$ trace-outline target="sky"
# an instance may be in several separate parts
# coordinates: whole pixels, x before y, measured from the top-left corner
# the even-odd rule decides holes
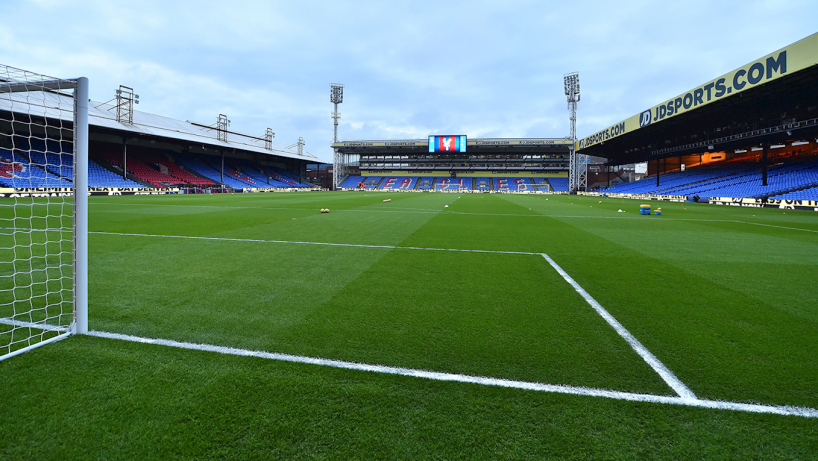
[[[142,1],[0,0],[0,63],[60,78],[89,77],[93,101],[109,101],[120,84],[133,87],[140,96],[140,111],[206,124],[214,123],[221,112],[229,116],[232,131],[261,136],[267,127],[273,128],[278,145],[291,145],[303,136],[306,150],[326,162],[332,161],[332,127],[329,83],[345,84],[339,129],[339,140],[415,139],[434,134],[465,134],[471,137],[566,137],[569,133],[569,118],[563,87],[563,74],[579,71],[581,90],[577,126],[577,137],[584,137],[814,33],[818,4],[815,0],[759,1],[518,1],[359,1],[355,2],[287,1]]]

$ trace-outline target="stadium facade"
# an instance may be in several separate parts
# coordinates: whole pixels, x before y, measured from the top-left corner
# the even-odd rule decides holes
[[[536,192],[541,191],[567,191],[569,158],[572,141],[564,138],[469,138],[465,137],[464,148],[451,151],[436,150],[433,145],[435,140],[446,136],[431,136],[427,139],[345,141],[332,144],[333,149],[343,158],[348,176],[338,187],[342,189],[355,189],[360,188],[394,190],[459,190]]]
[[[572,149],[579,154],[599,158],[600,162],[588,166],[588,189],[579,192],[613,194],[632,197],[679,200],[697,200],[753,206],[775,206],[818,209],[818,33],[773,52],[573,143],[566,139],[468,139],[465,151],[435,152],[427,139],[359,141],[336,142],[332,146],[346,179],[338,184],[340,189],[510,191],[515,192],[568,192],[569,159]],[[647,162],[647,179],[630,183],[622,173],[624,166]]]
[[[756,206],[769,205],[818,209],[818,34],[813,34],[793,44],[768,54],[677,96],[655,105],[625,120],[578,140],[575,146],[576,152],[606,158],[608,166],[647,161],[650,178],[636,183],[604,188],[600,192],[649,197],[653,196],[706,199],[714,202]]]

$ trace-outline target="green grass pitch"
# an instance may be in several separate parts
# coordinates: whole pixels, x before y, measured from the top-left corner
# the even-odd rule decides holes
[[[539,254],[545,252],[701,399],[818,409],[818,213],[656,202],[664,216],[639,216],[639,201],[575,196],[346,192],[304,193],[90,198],[90,329],[113,333],[457,374],[665,396],[677,394]],[[702,458],[815,459],[818,448],[818,418],[761,414],[448,382],[190,350],[95,337],[72,337],[0,363],[0,459],[376,458],[380,459],[455,458],[698,459]],[[498,251],[494,253],[423,250],[431,248]]]

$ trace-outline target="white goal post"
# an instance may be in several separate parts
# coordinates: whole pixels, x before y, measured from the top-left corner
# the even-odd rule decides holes
[[[74,334],[83,334],[88,332],[88,123],[89,87],[88,78],[58,79],[0,64],[0,361]]]

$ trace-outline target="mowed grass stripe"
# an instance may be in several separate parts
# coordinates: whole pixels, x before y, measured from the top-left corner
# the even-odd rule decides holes
[[[749,231],[743,226],[725,229],[718,225],[688,222],[672,224],[672,230],[649,232],[643,226],[611,221],[593,226],[586,221],[564,221],[565,231],[559,233],[549,254],[560,261],[562,266],[701,398],[817,407],[818,399],[813,384],[818,378],[818,350],[814,340],[818,335],[818,297],[808,282],[818,275],[809,255],[815,253],[815,241],[802,241],[802,235],[786,230]]]
[[[202,272],[158,273],[140,264],[127,268],[132,282],[114,291],[119,277],[112,274],[93,278],[108,281],[97,290],[92,313],[93,329],[146,336],[406,367],[625,390],[646,393],[672,394],[644,363],[617,363],[614,381],[593,362],[617,335],[606,330],[599,345],[594,332],[572,337],[573,331],[589,319],[606,327],[549,267],[530,255],[516,255],[518,271],[508,272],[497,254],[454,253],[417,251],[417,260],[401,250],[335,247],[306,251],[300,245],[286,245],[274,251],[286,268],[249,272],[241,276],[242,297],[236,298],[236,277],[225,276],[224,268],[231,268],[244,257],[267,253],[253,242],[195,241],[185,240],[137,246],[136,252],[148,256],[152,266],[170,258],[166,249],[172,247],[195,267],[216,256],[221,263]],[[324,279],[315,263],[347,258],[336,275]],[[633,354],[620,339],[603,362],[618,362],[618,353]],[[93,266],[111,272],[120,270],[122,259],[116,258],[105,264],[100,260]],[[488,274],[498,283],[489,287],[482,280]],[[445,301],[440,300],[442,285],[450,285]],[[574,348],[583,349],[577,358],[567,352]],[[585,383],[584,374],[596,374],[596,379]],[[114,243],[123,237],[102,235]],[[432,271],[418,281],[418,271]],[[381,279],[389,272],[385,268],[395,269],[388,280]],[[404,277],[407,270],[417,274],[413,279]],[[137,292],[143,286],[152,286],[150,292]],[[521,323],[533,329],[520,333]],[[412,291],[420,286],[426,290],[422,294]],[[579,317],[573,315],[574,309],[583,311]]]
[[[312,313],[310,320],[289,332],[294,342],[299,338],[315,338],[298,355],[337,357],[350,361],[519,380],[672,395],[671,391],[659,378],[573,291],[541,258],[534,256],[467,253],[410,252],[394,249]]]
[[[249,244],[245,242],[206,241],[94,235],[90,238],[92,247],[108,250],[90,255],[89,315],[92,328],[129,334],[252,348],[267,349],[276,345],[281,331],[296,324],[389,250],[369,249],[368,258],[361,258],[359,248],[312,247],[309,252],[296,245]]]
[[[393,245],[399,242],[434,215],[430,214],[410,214],[398,213],[386,215],[352,215],[339,213],[321,214],[318,208],[311,210],[193,208],[195,213],[189,212],[190,207],[178,207],[178,214],[174,214],[176,207],[158,207],[159,212],[151,213],[152,207],[146,205],[133,214],[127,210],[136,207],[121,207],[114,213],[101,213],[92,215],[91,231],[133,234],[154,234],[276,240],[328,242],[356,244]]]

